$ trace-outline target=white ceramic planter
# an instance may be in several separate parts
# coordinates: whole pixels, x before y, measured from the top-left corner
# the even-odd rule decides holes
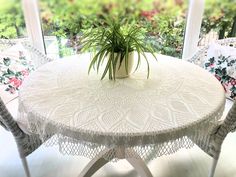
[[[123,59],[121,65],[120,64],[120,56],[117,62],[115,76],[115,78],[125,78],[129,76],[132,71],[134,63],[134,52],[130,52],[128,58],[128,71],[126,71],[125,64],[125,59]],[[117,55],[115,52],[114,57],[118,56]]]

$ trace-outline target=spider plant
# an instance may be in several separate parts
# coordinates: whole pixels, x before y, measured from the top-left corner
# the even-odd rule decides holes
[[[123,21],[106,19],[105,24],[97,26],[86,31],[85,32],[82,41],[83,47],[83,51],[92,49],[95,52],[93,57],[89,66],[88,73],[90,72],[93,67],[98,72],[101,65],[106,61],[105,68],[100,79],[102,79],[108,74],[110,79],[114,79],[115,81],[116,76],[117,64],[119,69],[123,61],[125,64],[125,70],[128,74],[128,66],[129,54],[135,51],[138,55],[137,64],[134,71],[136,71],[140,65],[141,61],[141,56],[143,56],[147,64],[147,78],[149,78],[150,69],[148,59],[144,52],[150,52],[154,57],[156,59],[154,52],[151,46],[145,43],[146,31],[141,27],[134,24],[123,23]]]

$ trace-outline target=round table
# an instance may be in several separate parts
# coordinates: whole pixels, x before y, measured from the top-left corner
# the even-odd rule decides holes
[[[193,142],[199,139],[204,139],[204,134],[213,130],[222,114],[224,108],[225,100],[224,90],[216,78],[201,68],[185,61],[160,55],[157,62],[149,55],[150,71],[150,79],[146,78],[146,68],[145,61],[141,64],[140,68],[128,78],[112,81],[107,78],[100,80],[102,73],[91,72],[88,76],[88,66],[90,61],[88,55],[82,55],[53,61],[43,66],[29,76],[23,83],[19,96],[19,112],[18,121],[25,125],[29,131],[40,135],[41,139],[50,145],[55,144],[59,145],[61,153],[77,155],[82,155],[93,159],[84,170],[80,176],[90,176],[103,165],[111,160],[125,158],[140,172],[141,176],[152,176],[142,159],[147,160],[166,154],[170,154],[183,147],[188,148],[193,146]]]

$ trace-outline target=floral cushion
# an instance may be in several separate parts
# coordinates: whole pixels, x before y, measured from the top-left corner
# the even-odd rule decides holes
[[[0,53],[0,95],[4,102],[6,103],[18,96],[18,91],[25,77],[27,77],[32,70],[34,70],[34,68],[31,61],[29,56],[23,46],[19,44],[13,46],[7,50],[3,51],[5,52]]]
[[[236,100],[236,49],[232,47],[224,46],[218,45],[220,44],[211,44],[209,48],[207,56],[207,59],[205,63],[205,68],[210,72],[214,74],[216,78],[220,81],[225,90],[227,98]]]

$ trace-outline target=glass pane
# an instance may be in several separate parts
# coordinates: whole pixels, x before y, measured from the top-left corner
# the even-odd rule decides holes
[[[25,25],[24,18],[21,6],[21,2],[18,0],[0,0],[0,38],[9,38],[7,39],[14,38],[20,38],[25,37],[27,36],[26,31]]]
[[[99,1],[95,0],[59,0],[61,1],[53,0],[40,0],[40,4],[42,23],[48,53],[52,52],[59,55],[59,57],[76,54],[81,51],[80,39],[83,34],[83,31],[91,27],[95,26],[96,22],[104,18],[104,16],[112,16],[116,15],[135,20],[136,23],[147,29],[149,36],[147,41],[153,45],[156,51],[163,54],[177,57],[181,57],[183,45],[183,38],[186,20],[187,0],[106,0]]]
[[[202,23],[200,39],[199,44],[200,46],[204,46],[215,40],[220,39],[231,37],[236,37],[236,0],[206,0],[205,5],[205,9]]]

